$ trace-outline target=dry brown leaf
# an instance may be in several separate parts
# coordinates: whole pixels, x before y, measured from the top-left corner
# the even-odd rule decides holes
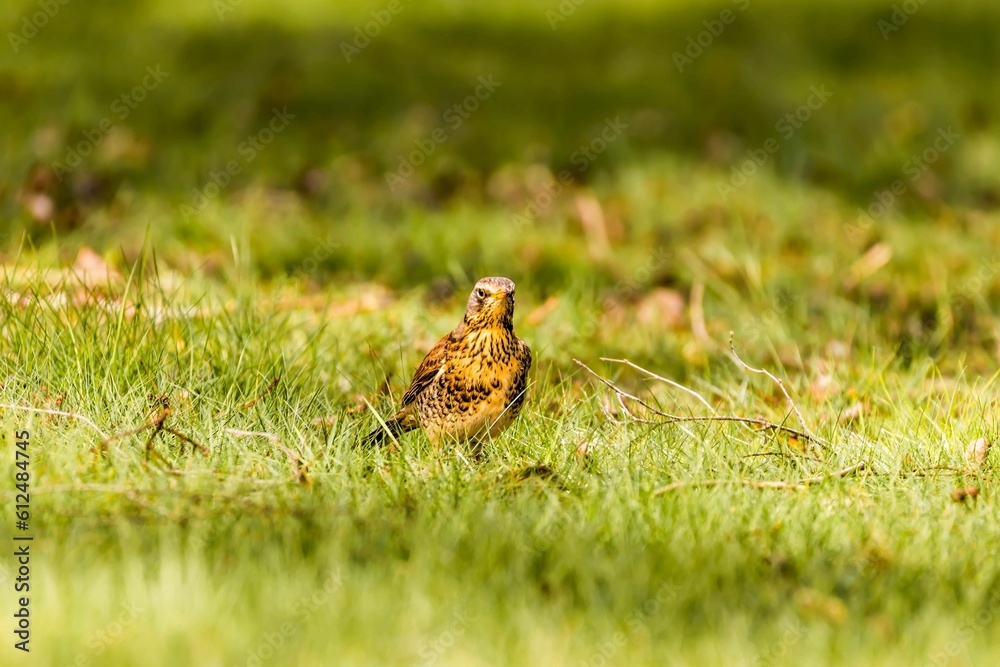
[[[862,417],[870,412],[870,408],[869,404],[863,401],[857,401],[846,408],[841,414],[838,420],[839,425],[849,425],[855,423]]]
[[[954,502],[963,503],[967,500],[977,498],[979,494],[979,488],[975,487],[966,487],[964,488],[957,488],[952,492],[951,497]]]
[[[813,400],[818,403],[825,402],[830,396],[839,392],[840,387],[831,374],[821,373],[810,383],[810,393]]]
[[[968,444],[965,451],[965,458],[968,464],[977,467],[982,467],[988,459],[992,444],[987,438],[977,438]]]
[[[853,288],[866,280],[891,261],[893,254],[892,247],[881,241],[870,248],[849,267],[849,277],[846,282],[849,288]]]
[[[586,237],[590,256],[594,259],[604,258],[610,250],[608,231],[603,208],[595,196],[589,193],[578,193],[574,199],[574,204]]]
[[[850,343],[844,341],[832,340],[827,342],[824,348],[825,355],[830,359],[837,360],[847,360],[850,358],[851,348]]]
[[[72,266],[72,271],[78,278],[81,284],[86,287],[101,287],[122,282],[122,275],[107,263],[97,252],[87,246],[83,246],[79,250]]]
[[[327,314],[336,317],[347,317],[362,313],[366,313],[383,309],[393,303],[393,297],[390,291],[382,285],[371,284],[365,286],[359,293],[348,298],[331,301],[326,310]]]

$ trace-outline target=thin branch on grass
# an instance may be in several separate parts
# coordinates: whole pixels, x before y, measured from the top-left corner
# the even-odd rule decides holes
[[[860,462],[836,472],[802,479],[800,483],[808,485],[809,484],[819,483],[835,477],[845,477],[851,474],[865,470],[867,466],[864,461],[860,461]]]
[[[763,374],[777,384],[787,400],[791,409],[794,413],[803,429],[808,433],[809,430],[803,418],[801,413],[784,385],[783,381],[767,370],[762,368],[755,368],[748,365],[740,358],[735,349],[734,340],[734,332],[730,330],[729,337],[730,349],[733,356],[737,363],[746,371],[758,374]]]
[[[601,361],[624,364],[646,375],[683,391],[697,399],[710,411],[715,412],[709,402],[696,392],[677,382],[661,376],[646,369],[626,359],[615,359],[602,357]]]
[[[804,490],[808,487],[804,485],[789,482],[745,479],[711,479],[709,480],[700,480],[676,482],[660,488],[653,492],[654,497],[683,488],[708,487],[731,485],[740,485],[754,488],[771,489]]]
[[[242,406],[241,407],[242,410],[246,410],[252,407],[274,389],[278,385],[280,378],[280,374],[279,376],[275,376],[271,383],[260,393],[253,399]]]
[[[278,449],[284,453],[289,459],[293,475],[294,481],[298,483],[307,483],[308,481],[306,474],[309,463],[303,463],[301,456],[297,453],[285,446],[280,437],[272,433],[260,431],[250,431],[231,428],[226,428],[225,432],[236,437],[261,437],[272,441]]]
[[[24,406],[9,404],[0,404],[0,408],[4,408],[29,412],[68,417],[76,419],[90,426],[104,439],[109,437],[90,419],[84,415],[62,411]]]
[[[240,406],[239,410],[246,410],[254,406],[277,386],[280,380],[280,375],[278,375],[253,399]],[[228,408],[223,408],[212,415],[215,417],[219,417],[225,414]]]
[[[652,413],[664,419],[662,420],[652,420],[636,417],[629,412],[633,420],[640,423],[661,424],[688,422],[733,422],[756,426],[762,429],[782,432],[802,440],[814,443],[822,447],[826,446],[824,442],[817,437],[796,429],[767,421],[761,418],[753,418],[721,415],[701,416],[689,416],[685,417],[664,412],[650,405],[641,399],[623,390],[607,379],[598,374],[580,360],[574,359],[575,363],[580,366],[608,387],[620,397],[633,401]]]
[[[243,430],[232,428],[225,428],[224,432],[237,437],[262,437],[273,440],[279,440],[279,436],[268,432]]]
[[[145,444],[146,460],[148,461],[151,452],[166,466],[169,468],[169,464],[162,455],[159,454],[152,446],[154,439],[164,428],[163,423],[170,409],[165,409],[158,414],[153,423],[149,425],[153,430],[147,439]]]
[[[824,462],[820,459],[796,452],[786,451],[767,451],[763,452],[757,452],[743,455],[743,458],[748,458],[770,456],[785,458],[804,459],[815,462],[820,463]]]
[[[192,445],[192,447],[200,450],[206,457],[210,452],[208,448],[176,430],[172,428],[164,426],[162,430],[173,435],[179,439]]]
[[[913,476],[918,477],[942,475],[949,476],[958,476],[975,475],[978,471],[971,469],[951,467],[952,466],[937,465],[939,466],[929,466],[921,468],[916,468],[910,471],[906,476]]]
[[[169,407],[159,411],[151,421],[137,428],[107,437],[100,443],[95,452],[97,455],[104,454],[111,443],[143,432],[152,428],[152,432],[147,438],[145,444],[145,450],[147,461],[151,454],[169,468],[169,462],[153,448],[153,441],[162,431],[175,436],[182,441],[192,444],[192,451],[199,450],[206,455],[210,453],[208,448],[173,428],[166,426],[165,421],[172,411]]]
[[[816,484],[834,478],[842,478],[854,473],[865,469],[866,465],[863,461],[836,472],[802,479],[796,482],[741,479],[720,479],[681,481],[670,484],[657,489],[653,493],[654,497],[684,488],[709,487],[728,485],[740,485],[754,488],[794,490],[804,491],[808,489],[809,485]]]

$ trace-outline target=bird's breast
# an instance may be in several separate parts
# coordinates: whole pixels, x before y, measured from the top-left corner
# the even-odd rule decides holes
[[[478,439],[487,435],[498,435],[517,416],[523,399],[528,362],[522,350],[522,344],[510,330],[500,329],[469,330],[451,346],[446,363],[430,389],[418,398],[421,423],[433,442],[443,438],[466,439]]]
[[[469,332],[462,342],[463,349],[460,356],[466,361],[470,370],[489,374],[493,374],[507,367],[511,362],[517,339],[512,333],[502,330],[485,329],[477,331]]]

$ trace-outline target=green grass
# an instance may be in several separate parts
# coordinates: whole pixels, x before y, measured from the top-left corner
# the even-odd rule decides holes
[[[666,151],[728,171],[773,137],[782,144],[765,169],[843,192],[851,203],[868,206],[874,193],[899,177],[904,162],[929,147],[939,128],[953,127],[962,138],[934,164],[934,177],[902,200],[906,209],[935,214],[948,204],[995,206],[999,94],[988,85],[997,57],[998,8],[975,0],[924,4],[902,28],[884,40],[877,23],[891,16],[893,8],[868,0],[798,3],[756,0],[682,72],[673,60],[724,9],[743,4],[589,0],[552,31],[543,6],[521,0],[463,12],[447,1],[410,4],[350,63],[340,48],[378,7],[366,2],[296,3],[296,10],[245,0],[221,21],[213,5],[197,2],[164,3],[148,0],[86,6],[68,3],[26,45],[0,51],[0,77],[6,91],[0,109],[9,120],[0,131],[0,145],[7,167],[1,178],[5,218],[21,213],[12,196],[34,170],[52,169],[107,117],[114,127],[55,189],[58,226],[79,227],[74,211],[108,208],[112,226],[140,200],[159,199],[173,215],[230,160],[243,161],[238,146],[266,126],[275,108],[287,108],[296,118],[235,177],[230,189],[266,187],[300,192],[311,209],[339,219],[362,203],[364,216],[394,215],[407,202],[445,206],[475,198],[497,198],[490,177],[532,165],[573,170],[573,153],[594,138],[608,118],[619,118],[629,127],[576,182],[583,185],[638,158]],[[403,188],[386,197],[384,174],[438,126],[446,126],[447,137]],[[494,75],[502,86],[456,129],[443,122],[444,111],[473,92],[480,75]],[[779,134],[776,124],[807,101],[813,86],[828,88],[831,98],[789,137]],[[141,82],[149,65],[169,74],[122,118],[113,103]],[[16,27],[37,8],[33,0],[0,8],[2,23]],[[24,216],[16,216],[14,227],[34,229]]]
[[[950,664],[988,664],[1000,655],[994,641],[998,595],[996,483],[992,467],[969,471],[961,451],[974,437],[996,438],[992,334],[953,326],[960,314],[988,323],[991,310],[977,298],[997,285],[961,290],[992,257],[990,246],[952,228],[923,223],[939,254],[923,255],[905,220],[879,230],[895,254],[887,266],[851,285],[849,261],[860,256],[842,230],[854,217],[832,199],[763,178],[749,187],[728,213],[743,224],[673,229],[665,262],[640,228],[587,278],[580,262],[588,241],[567,229],[493,233],[500,211],[480,210],[481,223],[453,233],[444,213],[412,218],[391,242],[466,243],[480,251],[480,273],[510,272],[520,283],[516,329],[534,348],[537,361],[526,411],[477,463],[465,453],[433,451],[419,432],[406,436],[402,452],[358,450],[357,439],[375,423],[365,403],[390,411],[423,353],[458,321],[469,277],[455,267],[455,291],[423,284],[395,291],[349,280],[318,288],[311,274],[262,281],[248,232],[236,235],[231,256],[184,275],[145,251],[120,279],[82,291],[35,252],[8,266],[4,303],[2,403],[85,414],[108,436],[147,424],[165,396],[172,410],[165,424],[208,448],[204,455],[164,432],[145,458],[148,430],[112,441],[100,455],[101,435],[77,419],[4,409],[0,414],[10,464],[14,430],[32,432],[34,662],[63,665],[82,655],[93,664],[254,665],[249,652],[282,641],[281,650],[261,664],[624,664],[928,664],[941,650],[956,653]],[[730,328],[744,360],[782,376],[809,426],[828,445],[808,447],[734,424],[627,424],[611,396],[571,362],[576,357],[673,413],[706,414],[692,398],[598,359],[625,356],[684,383],[709,399],[716,411],[798,425],[772,382],[741,370],[726,354]],[[713,344],[694,336],[688,314],[673,323],[640,319],[654,285],[688,296],[692,284],[705,285],[705,325]],[[652,491],[675,480],[797,480],[866,461],[869,471],[797,491],[730,486],[685,488],[655,498]],[[634,207],[649,206],[662,165],[649,164],[612,186]],[[538,284],[525,257],[562,254],[567,269]],[[339,253],[368,253],[370,234],[341,237]],[[980,499],[961,505],[949,497],[957,486],[979,486]],[[840,423],[843,411],[860,400],[870,407],[857,421]],[[545,319],[527,317],[550,296],[559,302]],[[703,211],[694,186],[676,206]],[[236,436],[226,429],[267,432],[277,438]],[[711,173],[689,177],[710,191]],[[799,219],[817,220],[804,237]]]
[[[147,2],[67,3],[21,51],[0,49],[0,388],[3,477],[0,543],[13,545],[15,432],[31,432],[32,653],[12,650],[14,560],[0,558],[2,665],[293,665],[990,665],[1000,660],[997,453],[981,468],[964,460],[969,441],[997,437],[1000,276],[999,95],[993,86],[1000,12],[975,0],[925,4],[885,41],[876,27],[893,9],[869,1],[755,2],[683,73],[671,56],[730,4],[588,0],[552,32],[543,5],[517,0],[464,9],[446,1],[411,4],[350,64],[338,46],[379,6],[367,3],[241,3],[221,22],[211,4]],[[357,440],[393,409],[423,354],[459,321],[468,289],[484,275],[507,275],[518,284],[517,328],[536,360],[525,411],[476,461],[466,451],[434,451],[420,432],[404,436],[401,451],[359,449]],[[611,392],[574,363],[575,358],[666,412],[701,417],[710,412],[688,394],[601,357],[628,359],[700,393],[717,414],[759,418],[816,433],[822,447],[733,423],[629,421]],[[384,176],[487,71],[504,83],[400,188],[389,191]],[[112,111],[109,105],[156,63],[171,74],[62,182],[51,166]],[[735,193],[719,188],[816,84],[834,95]],[[619,114],[630,127],[581,171],[571,156]],[[297,115],[251,162],[237,147],[266,126],[276,106]],[[961,135],[924,173],[912,179],[906,161],[932,145],[941,126]],[[744,362],[781,377],[806,423],[801,425],[776,384],[739,366],[729,354],[729,331]],[[866,470],[794,490],[745,485],[829,475],[864,461]],[[242,170],[202,207],[196,196],[231,159]],[[899,178],[906,190],[885,215],[861,216]],[[37,3],[0,8],[0,21],[15,31]],[[549,184],[564,169],[573,177],[548,206]],[[726,481],[653,494],[670,483]],[[970,486],[979,497],[959,504],[951,494]]]

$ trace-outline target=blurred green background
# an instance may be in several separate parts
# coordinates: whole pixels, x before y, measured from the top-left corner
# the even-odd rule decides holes
[[[811,664],[926,664],[977,622],[960,664],[994,664],[997,590],[995,467],[969,473],[962,450],[974,438],[996,438],[996,370],[1000,356],[1000,85],[1000,4],[983,0],[502,1],[476,4],[446,1],[20,0],[0,5],[0,255],[5,275],[0,390],[6,434],[29,424],[37,439],[38,657],[62,664],[106,650],[84,646],[132,596],[149,610],[106,655],[106,664],[239,665],[296,603],[341,570],[346,586],[273,664],[326,664],[332,644],[358,664],[411,664],[454,624],[453,607],[482,627],[438,664],[599,664],[597,646],[650,599],[651,581],[678,582],[677,594],[610,664],[779,664],[781,648]],[[456,322],[474,279],[499,273],[518,282],[517,328],[536,356],[527,411],[481,466],[431,449],[414,433],[400,453],[359,451],[356,436],[373,426],[372,408],[388,415],[423,354]],[[721,413],[790,420],[781,390],[733,365],[726,342],[731,330],[747,363],[773,369],[831,447],[819,453],[744,432],[631,426],[571,361],[625,357],[704,392]],[[211,448],[205,458],[162,438],[155,444],[179,469],[162,472],[143,457],[143,432],[116,440],[103,457],[86,423],[24,409],[73,410],[118,435],[143,424],[161,396],[175,407],[169,423]],[[873,472],[798,492],[726,487],[654,498],[651,490],[674,480],[747,477],[794,480],[838,470],[864,459]],[[268,439],[235,437],[229,427],[277,434],[305,460],[302,470]],[[625,373],[617,379],[672,410],[677,396]],[[951,501],[958,484],[983,490],[976,504]],[[777,620],[802,618],[791,648]],[[531,479],[531,470],[556,471],[570,486]]]
[[[570,169],[573,191],[612,181],[627,167],[669,157],[676,173],[655,182],[674,197],[688,194],[680,174],[707,168],[710,201],[727,208],[717,186],[772,138],[780,146],[758,171],[830,192],[850,209],[870,206],[876,193],[903,176],[909,186],[895,207],[919,220],[940,218],[956,207],[992,211],[998,204],[1000,88],[992,84],[999,59],[1000,5],[974,0],[904,5],[869,0],[696,2],[497,2],[483,7],[449,1],[381,3],[377,2],[167,2],[106,0],[94,3],[12,2],[0,9],[7,42],[0,52],[0,210],[9,253],[25,230],[39,244],[56,235],[66,253],[77,243],[121,245],[133,253],[149,225],[164,257],[171,258],[169,239],[181,239],[184,249],[228,248],[233,221],[220,221],[216,209],[255,197],[247,229],[261,239],[260,266],[276,274],[293,272],[319,233],[349,237],[361,226],[391,233],[425,211],[454,211],[470,205],[499,213],[492,221],[470,220],[471,225],[500,225],[531,202],[533,184]],[[323,271],[402,283],[448,274],[446,258],[413,257],[401,264],[344,248],[321,261]],[[436,130],[443,127],[444,138],[399,188],[387,188],[386,175]],[[903,167],[950,127],[960,138],[911,184]],[[481,75],[501,84],[454,128],[445,112],[473,93]],[[610,118],[628,127],[582,170],[572,157],[596,139]],[[626,242],[631,227],[677,228],[668,211],[641,211],[623,210]],[[275,109],[295,116],[259,150],[239,150],[270,123]],[[803,123],[779,126],[783,118],[808,103],[814,86],[831,94]],[[231,160],[240,170],[201,210],[192,205]],[[475,275],[482,256],[457,251],[451,259]],[[166,74],[140,92],[148,67]],[[65,174],[74,150],[88,152]]]

